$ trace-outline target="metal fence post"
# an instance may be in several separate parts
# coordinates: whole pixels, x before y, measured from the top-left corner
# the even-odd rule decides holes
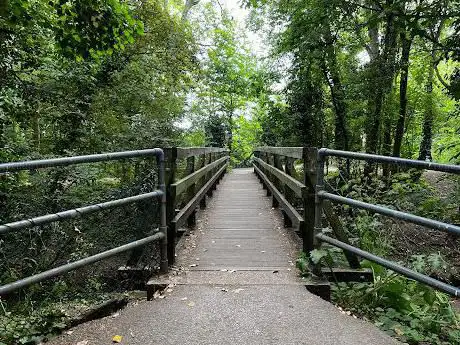
[[[164,236],[160,241],[160,270],[163,274],[168,272],[168,260],[167,251],[168,247],[167,220],[167,200],[165,178],[165,158],[163,150],[157,158],[159,173],[159,188],[163,193],[161,198],[160,231]]]
[[[177,148],[166,148],[165,151],[165,174],[166,196],[166,215],[167,233],[168,237],[167,242],[167,250],[168,264],[173,266],[175,259],[175,252],[176,230],[173,225],[172,222],[175,216],[176,196],[175,188],[171,186],[175,181],[177,154]]]

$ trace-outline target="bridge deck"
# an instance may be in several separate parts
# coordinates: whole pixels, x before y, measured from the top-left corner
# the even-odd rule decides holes
[[[178,253],[178,264],[167,279],[172,285],[165,293],[165,298],[128,305],[116,318],[110,317],[77,326],[71,333],[52,340],[51,344],[106,344],[110,343],[113,335],[123,335],[123,344],[145,345],[152,344],[232,344],[259,344],[358,345],[362,344],[385,345],[398,343],[370,324],[344,314],[331,304],[308,292],[297,275],[293,263],[298,252],[296,244],[283,228],[277,211],[273,209],[251,169],[236,169],[225,177],[205,211],[201,213],[195,230],[185,239],[183,247]]]

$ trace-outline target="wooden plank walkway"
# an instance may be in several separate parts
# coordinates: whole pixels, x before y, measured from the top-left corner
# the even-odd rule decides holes
[[[185,237],[182,247],[178,252],[177,264],[165,279],[170,285],[161,298],[133,303],[119,312],[116,317],[109,317],[75,327],[70,333],[52,340],[49,344],[82,344],[89,345],[110,344],[113,335],[123,335],[122,344],[139,345],[160,344],[227,345],[265,344],[346,345],[394,345],[399,343],[379,330],[371,324],[346,315],[331,304],[308,292],[297,275],[294,263],[300,247],[282,226],[278,211],[274,209],[251,169],[235,169],[224,178],[208,204],[208,208],[199,214],[195,230]]]
[[[269,198],[265,198],[266,193],[251,170],[245,169],[236,169],[228,176],[224,180],[205,213],[203,219],[205,223],[203,227],[206,233],[200,242],[199,249],[195,256],[199,257],[199,266],[191,270],[218,270],[225,269],[263,271],[284,270],[291,269],[297,252],[285,237],[285,230],[280,227],[279,220],[271,206]]]

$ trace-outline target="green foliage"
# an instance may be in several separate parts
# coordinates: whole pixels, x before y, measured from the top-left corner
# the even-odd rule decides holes
[[[424,285],[408,279],[371,262],[363,261],[361,267],[372,268],[375,280],[371,283],[337,283],[332,286],[332,300],[357,315],[368,318],[384,331],[410,344],[420,344],[429,343],[435,345],[460,344],[458,333],[460,329],[460,315],[451,304],[450,298],[446,295]],[[413,270],[426,274],[433,274],[445,268],[445,261],[438,253],[427,255],[414,255],[410,264]],[[334,266],[335,250],[331,249],[318,249],[311,252],[310,259],[313,264],[324,264],[328,267]],[[309,260],[303,252],[296,263],[302,274],[309,275]]]
[[[408,279],[371,262],[363,261],[361,266],[371,268],[374,274],[374,281],[370,283],[338,283],[333,286],[333,301],[357,315],[369,319],[389,334],[396,337],[409,344],[460,344],[457,333],[460,329],[460,315],[453,305],[450,297],[424,285]],[[333,189],[335,193],[376,204],[390,205],[390,207],[453,223],[458,205],[451,205],[455,191],[450,189],[451,195],[447,195],[444,190],[440,192],[437,185],[422,178],[419,173],[411,170],[393,174],[391,181],[384,182],[379,178],[373,177],[366,179],[361,179],[360,165],[350,171],[348,180],[344,179],[341,170],[329,165],[330,172],[326,181],[329,188]],[[336,211],[341,214],[353,244],[365,250],[387,258],[398,257],[397,261],[404,260],[400,248],[409,244],[402,245],[397,242],[404,238],[399,232],[407,230],[398,228],[393,231],[393,223],[378,215],[370,215],[364,211],[354,211],[347,207],[337,207]],[[445,254],[449,254],[449,249],[441,248],[440,253],[425,245],[419,247],[423,254],[411,254],[403,264],[418,272],[443,279],[449,279],[448,273],[452,268],[452,258],[447,258]],[[342,253],[337,252],[337,248],[322,247],[310,253],[310,262],[328,267],[334,267],[344,265]],[[309,274],[308,260],[305,255],[298,260],[297,265],[303,274]],[[450,184],[449,180],[442,182]],[[408,246],[409,252],[413,246]],[[340,165],[340,161],[333,164]]]
[[[70,326],[70,321],[77,316],[76,310],[83,312],[93,305],[106,301],[111,297],[107,294],[94,294],[90,295],[88,290],[87,295],[79,295],[77,299],[69,299],[63,294],[54,289],[61,298],[61,301],[44,300],[39,303],[34,305],[29,301],[20,305],[16,305],[13,311],[7,311],[6,306],[2,304],[2,313],[0,316],[0,344],[39,344],[53,335],[58,334]]]
[[[204,147],[206,143],[206,138],[205,133],[203,130],[197,129],[198,130],[193,130],[183,135],[182,141],[186,147]]]
[[[367,261],[363,266],[372,268],[374,273],[374,280],[373,284],[359,283],[350,284],[340,283],[333,290],[333,300],[353,312],[368,317],[378,326],[391,335],[395,336],[410,344],[420,344],[425,342],[433,344],[460,344],[458,337],[458,332],[460,328],[460,315],[452,306],[448,296],[416,282],[403,277]],[[429,256],[418,256],[414,258],[413,268],[427,274],[442,268],[442,258],[434,254]]]
[[[233,164],[244,167],[247,166],[251,166],[250,159],[252,155],[254,148],[258,146],[261,129],[260,124],[256,119],[248,120],[243,116],[239,116],[234,122],[235,130],[234,128],[233,142],[232,146],[234,151],[232,156]]]
[[[270,0],[266,1],[244,1],[245,6],[252,8],[253,23],[268,36],[273,43],[272,54],[273,71],[283,88],[279,93],[287,105],[287,109],[272,107],[265,117],[261,118],[262,128],[267,128],[269,135],[263,137],[265,143],[295,146],[321,146],[345,148],[360,151],[364,150],[390,155],[391,153],[417,159],[422,142],[426,146],[433,159],[442,162],[456,162],[458,155],[458,101],[456,90],[458,83],[458,1],[434,2],[426,6],[419,6],[413,1],[396,1],[372,9],[355,2],[309,0],[303,1]],[[402,61],[403,36],[410,41],[409,62]],[[402,69],[408,64],[408,86],[403,88]],[[403,146],[396,145],[400,138]]]
[[[247,48],[245,35],[239,32],[236,22],[225,9],[221,11],[210,4],[206,4],[203,9],[206,20],[205,24],[210,26],[209,30],[204,34],[206,41],[205,57],[202,62],[202,79],[197,85],[195,92],[197,97],[193,99],[190,115],[197,127],[203,128],[206,134],[206,146],[226,146],[232,151],[233,164],[246,164],[254,146],[257,142],[258,113],[263,107],[263,100],[265,93],[265,84],[266,78],[263,67],[257,62],[255,57]]]
[[[135,37],[144,33],[144,25],[142,21],[134,19],[127,3],[116,0],[89,0],[67,1],[59,0],[55,5],[57,9],[56,28],[56,40],[63,51],[64,55],[81,60],[90,57],[96,58],[104,54],[111,54],[116,50],[123,50],[126,45],[134,43]]]

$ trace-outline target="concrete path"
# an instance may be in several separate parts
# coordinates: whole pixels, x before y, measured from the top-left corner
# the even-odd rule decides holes
[[[236,169],[224,178],[206,210],[201,213],[195,230],[187,237],[178,253],[178,263],[166,279],[170,284],[164,294],[152,301],[141,301],[130,305],[118,313],[117,317],[109,317],[75,327],[70,333],[51,340],[51,344],[97,345],[110,344],[114,335],[123,335],[122,344],[142,345],[195,344],[200,345],[223,344],[236,345],[245,344],[368,345],[400,344],[379,330],[371,324],[354,318],[343,313],[331,304],[308,292],[297,275],[294,263],[299,250],[298,244],[282,226],[277,210],[272,210],[270,202],[251,169]]]

